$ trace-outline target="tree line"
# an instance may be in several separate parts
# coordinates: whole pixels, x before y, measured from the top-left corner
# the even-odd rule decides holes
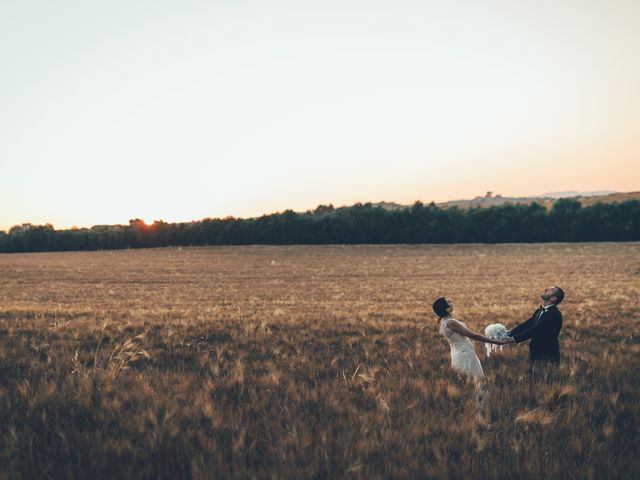
[[[168,223],[158,220],[149,226],[139,219],[130,220],[128,225],[110,225],[88,228],[56,230],[49,224],[42,226],[26,224],[11,228],[9,232],[0,231],[0,253],[23,252],[122,249],[175,246],[235,245],[265,244],[272,245],[307,244],[406,244],[429,243],[496,243],[634,241],[640,240],[640,200],[629,200],[618,203],[598,203],[583,207],[577,199],[559,199],[548,209],[536,202],[528,205],[510,204],[485,208],[441,208],[432,203],[427,205],[417,202],[410,207],[390,210],[369,203],[337,208],[323,205],[301,214],[291,210],[249,219],[224,218],[182,223]]]

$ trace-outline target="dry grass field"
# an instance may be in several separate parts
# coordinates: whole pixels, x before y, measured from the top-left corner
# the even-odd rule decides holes
[[[621,244],[544,244],[522,245],[232,247],[0,255],[0,478],[541,478],[638,478],[640,474],[640,405],[640,243]],[[563,361],[559,369],[533,385],[528,382],[528,346],[519,345],[483,361],[490,389],[491,426],[475,424],[473,390],[450,371],[448,346],[440,335],[430,306],[434,298],[445,294],[456,302],[456,316],[478,331],[491,322],[501,322],[510,327],[527,318],[537,306],[539,293],[550,284],[562,285],[568,295],[561,307],[565,321],[561,337]]]

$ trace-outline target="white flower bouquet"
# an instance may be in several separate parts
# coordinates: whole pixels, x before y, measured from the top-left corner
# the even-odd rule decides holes
[[[489,324],[485,329],[485,336],[495,340],[499,340],[504,338],[508,336],[506,327],[500,323]],[[488,358],[492,352],[499,349],[502,350],[504,346],[493,344],[485,343],[486,353]]]

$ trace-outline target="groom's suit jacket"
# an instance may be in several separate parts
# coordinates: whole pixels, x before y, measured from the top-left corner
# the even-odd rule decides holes
[[[514,339],[516,343],[521,343],[530,339],[530,362],[545,361],[560,362],[560,353],[558,337],[560,331],[562,327],[563,319],[562,314],[554,304],[545,312],[540,311],[544,309],[541,307],[526,321],[511,330],[510,334]]]

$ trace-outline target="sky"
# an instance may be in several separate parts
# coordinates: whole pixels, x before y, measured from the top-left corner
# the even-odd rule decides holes
[[[100,1],[0,0],[0,231],[20,223],[53,224],[56,228],[127,223],[129,219],[185,221],[228,216],[249,217],[290,209],[303,211],[321,204],[348,205],[358,202],[390,201],[405,204],[471,198],[489,191],[507,196],[525,196],[557,191],[640,191],[640,2],[634,0],[500,1],[248,1]]]

